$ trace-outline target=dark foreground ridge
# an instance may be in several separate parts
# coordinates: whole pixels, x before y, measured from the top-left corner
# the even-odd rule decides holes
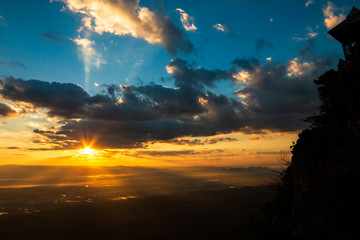
[[[303,131],[299,136],[297,143],[293,146],[291,163],[282,176],[282,182],[278,190],[273,204],[267,208],[269,220],[264,239],[360,239],[360,232],[357,221],[360,215],[360,78],[360,52],[357,45],[347,62],[340,60],[337,71],[331,69],[314,82],[318,85],[319,95],[322,101],[319,114],[312,116],[306,119],[312,123],[312,127]]]

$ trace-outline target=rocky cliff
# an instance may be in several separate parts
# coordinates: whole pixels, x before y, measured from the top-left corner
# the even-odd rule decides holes
[[[360,239],[360,230],[357,221],[360,217],[360,99],[360,51],[356,51],[348,62],[340,60],[337,70],[331,70],[325,73],[315,82],[318,86],[319,95],[322,101],[319,113],[309,117],[307,121],[311,122],[311,127],[302,132],[292,150],[292,158],[289,166],[282,175],[281,183],[269,212],[269,221],[266,233],[267,239]]]

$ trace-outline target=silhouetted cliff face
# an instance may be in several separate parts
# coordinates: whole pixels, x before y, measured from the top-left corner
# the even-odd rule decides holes
[[[291,164],[282,176],[282,182],[278,190],[272,207],[269,226],[269,236],[278,239],[360,239],[360,230],[357,221],[360,217],[360,92],[360,53],[355,53],[350,62],[339,61],[338,71],[331,70],[322,75],[315,83],[319,86],[319,95],[322,101],[319,114],[309,117],[308,121],[312,122],[312,127],[299,134],[299,138],[292,151],[293,154]]]

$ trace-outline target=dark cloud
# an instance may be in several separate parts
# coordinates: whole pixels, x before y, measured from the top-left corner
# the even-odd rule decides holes
[[[257,39],[256,41],[255,39],[255,44],[256,54],[259,55],[262,51],[263,50],[267,48],[273,48],[274,46],[268,41],[264,39]]]
[[[215,81],[220,80],[229,80],[234,81],[233,74],[235,73],[235,69],[225,70],[215,69],[217,70],[208,70],[204,68],[200,67],[195,67],[188,64],[185,60],[179,59],[175,59],[168,64],[167,68],[169,72],[175,80],[175,85],[178,87],[184,87],[190,85],[197,87],[203,87],[203,85],[212,87]]]
[[[279,155],[282,153],[279,151],[273,151],[269,152],[256,152],[257,155]]]
[[[128,121],[124,122],[114,121],[69,120],[65,122],[63,126],[59,129],[51,131],[45,131],[37,129],[33,131],[38,134],[43,138],[37,142],[56,145],[55,149],[73,149],[83,147],[83,143],[89,143],[96,139],[96,148],[145,148],[148,142],[162,140],[168,140],[180,137],[191,136],[209,136],[217,134],[218,131],[231,131],[226,129],[222,130],[223,126],[210,125],[205,123],[185,122],[173,119],[164,119],[166,120],[142,121]]]
[[[47,108],[47,115],[62,117],[62,125],[56,128],[38,129],[34,131],[38,136],[35,143],[50,145],[55,149],[81,148],[83,143],[96,140],[95,146],[99,148],[144,148],[152,142],[163,141],[179,145],[211,144],[222,141],[236,141],[231,138],[210,138],[202,142],[193,140],[188,142],[176,139],[183,137],[213,136],[222,133],[226,134],[235,131],[263,134],[269,131],[294,131],[302,128],[306,125],[299,120],[316,111],[319,105],[317,93],[313,80],[331,66],[332,56],[313,57],[312,49],[309,45],[299,52],[300,58],[290,61],[293,73],[289,74],[289,65],[271,61],[263,65],[256,59],[235,59],[231,68],[227,70],[211,70],[193,66],[180,59],[175,59],[166,67],[174,82],[175,88],[155,84],[135,86],[102,85],[106,89],[92,97],[78,85],[61,83],[50,83],[37,80],[23,80],[10,77],[0,80],[0,94],[2,98],[16,102],[20,101],[30,103],[36,108]],[[217,81],[228,81],[234,83],[240,80],[234,76],[241,71],[246,71],[246,79],[238,83],[239,89],[232,97],[221,94],[216,94],[209,90],[215,88]]]
[[[238,141],[238,139],[237,138],[233,138],[228,137],[224,138],[214,138],[206,139],[205,142],[209,144],[215,144],[219,142],[231,142]]]
[[[56,33],[44,33],[40,35],[46,40],[52,41],[53,42],[57,44],[61,43],[62,41],[62,37],[59,32],[54,32]]]
[[[299,59],[294,59],[290,64],[294,64],[294,70],[298,70],[297,75],[289,76],[289,66],[276,62],[271,61],[260,67],[257,61],[251,60],[247,62],[243,59],[240,61],[234,61],[234,63],[241,63],[249,74],[249,80],[244,83],[244,87],[238,90],[236,94],[244,99],[249,116],[250,126],[255,129],[265,129],[283,131],[290,131],[300,129],[305,126],[303,122],[298,120],[304,118],[309,114],[317,111],[320,103],[317,94],[317,89],[313,82],[322,73],[331,67],[335,58],[332,56],[319,56],[311,62],[305,62]]]
[[[199,145],[204,145],[204,141],[203,141],[199,139],[189,140],[191,139],[174,139],[172,140],[166,141],[162,141],[162,143],[165,143],[177,145],[186,145],[190,146]]]
[[[0,65],[9,67],[20,68],[25,68],[25,65],[21,63],[16,61],[13,61],[7,62],[2,61],[1,60]]]
[[[13,146],[11,147],[7,147],[7,149],[12,150],[21,149],[19,147]]]
[[[236,59],[232,61],[233,64],[238,67],[244,70],[253,71],[255,68],[260,66],[261,64],[259,60],[255,58],[245,59],[247,58],[244,58],[240,59]]]
[[[143,150],[137,151],[134,153],[130,153],[126,155],[130,156],[134,156],[139,157],[143,156],[168,157],[181,156],[186,155],[211,154],[220,154],[224,153],[224,150],[220,149],[215,149],[213,150],[202,150],[198,151],[192,150],[185,150],[171,151],[167,151],[147,150]],[[225,156],[229,156],[227,155],[222,155]]]
[[[182,150],[178,151],[144,151],[138,154],[152,156],[156,157],[163,156],[170,156],[187,155],[195,155],[196,153],[195,151],[191,150]]]
[[[1,103],[0,101],[0,117],[9,117],[16,113],[16,111],[12,109],[13,108],[9,105],[5,103]]]
[[[59,116],[69,119],[78,118],[112,120],[140,120],[156,118],[149,107],[149,100],[137,98],[129,87],[122,87],[122,98],[123,104],[118,104],[110,95],[99,95],[91,96],[78,85],[69,83],[46,82],[37,80],[22,80],[9,77],[0,81],[0,94],[6,99],[14,101],[21,101],[30,103],[39,108],[47,108],[49,116]]]
[[[298,52],[300,58],[306,61],[310,61],[315,63],[315,65],[319,67],[317,73],[325,71],[328,67],[333,65],[333,62],[341,57],[341,55],[336,54],[336,53],[324,55],[318,56],[320,55],[315,54],[316,50],[315,42],[314,39],[308,39],[305,46],[301,48]]]
[[[159,25],[161,26],[163,39],[163,44],[167,52],[174,56],[176,56],[179,50],[185,53],[189,53],[193,51],[194,50],[194,46],[188,39],[182,30],[176,26],[170,18],[165,16],[162,12],[158,11],[156,11],[156,17]]]
[[[215,144],[219,142],[231,142],[238,141],[238,139],[236,138],[225,137],[223,138],[209,138],[204,140],[196,139],[175,139],[167,141],[162,141],[162,143],[165,143],[177,145],[187,145],[192,146],[196,145]]]
[[[85,110],[83,108],[90,98],[90,97],[82,88],[74,84],[70,84],[56,83],[57,82],[50,83],[37,80],[31,80],[25,81],[20,79],[16,79],[9,77],[0,81],[0,93],[4,98],[9,100],[27,102],[32,104],[37,107],[49,108],[49,116],[59,116],[69,118],[81,117],[81,113]]]

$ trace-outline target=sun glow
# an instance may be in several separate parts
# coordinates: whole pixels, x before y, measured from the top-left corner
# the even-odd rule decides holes
[[[91,156],[94,154],[94,150],[89,147],[85,147],[84,149],[80,149],[79,152],[81,154]]]

